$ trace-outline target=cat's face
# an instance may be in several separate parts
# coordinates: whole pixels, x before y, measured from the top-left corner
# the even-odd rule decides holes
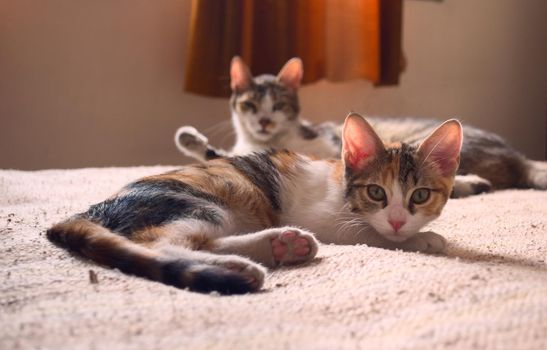
[[[439,216],[452,190],[455,175],[459,162],[459,154],[462,140],[461,125],[455,119],[446,122],[436,130],[416,148],[404,144],[386,148],[367,122],[359,116],[353,115],[346,120],[344,128],[344,148],[343,155],[346,168],[346,198],[351,211],[362,216],[379,233],[389,240],[399,242],[407,239],[416,233],[425,225]]]
[[[248,67],[236,56],[232,61],[231,72],[231,85],[232,89],[231,106],[234,116],[245,133],[259,141],[266,142],[281,133],[291,128],[294,121],[298,118],[299,106],[297,92],[302,76],[302,62],[298,59],[292,59],[283,67],[278,76],[264,75],[253,78]]]

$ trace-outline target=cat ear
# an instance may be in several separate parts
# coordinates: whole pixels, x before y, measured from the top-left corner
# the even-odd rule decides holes
[[[283,83],[287,87],[296,90],[299,88],[303,75],[303,64],[301,58],[292,58],[282,68],[277,76],[277,80]]]
[[[432,132],[421,144],[418,149],[418,154],[421,159],[422,164],[426,162],[433,164],[438,168],[443,176],[453,176],[458,168],[463,137],[462,131],[462,127],[459,121],[454,118],[445,122]]]
[[[386,151],[381,140],[367,121],[360,115],[356,113],[350,113],[346,118],[343,126],[342,139],[343,144],[342,151],[342,158],[346,167],[356,171],[361,170],[372,160],[376,158],[380,153]]]
[[[252,76],[250,71],[247,66],[239,56],[234,56],[231,62],[230,74],[231,80],[231,87],[232,91],[243,91],[247,89],[251,86],[252,82]]]

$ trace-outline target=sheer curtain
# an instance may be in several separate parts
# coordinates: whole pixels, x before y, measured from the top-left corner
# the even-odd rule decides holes
[[[323,79],[338,81],[360,78],[369,80],[378,85],[389,85],[398,83],[402,59],[401,44],[402,0],[193,0],[189,32],[189,43],[185,77],[185,91],[211,96],[229,96],[229,62],[234,55],[240,55],[249,66],[254,74],[276,73],[289,58],[297,56],[303,59],[305,71],[303,82],[308,83]]]

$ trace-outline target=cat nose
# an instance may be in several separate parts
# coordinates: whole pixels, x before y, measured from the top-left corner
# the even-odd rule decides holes
[[[268,118],[262,117],[261,119],[260,117],[259,123],[262,127],[264,130],[271,122],[272,121]]]
[[[395,232],[399,231],[399,230],[405,223],[405,221],[391,220],[389,220],[390,225],[391,225]]]

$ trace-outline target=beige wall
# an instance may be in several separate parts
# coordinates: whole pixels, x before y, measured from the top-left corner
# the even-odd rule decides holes
[[[229,118],[227,100],[205,98],[184,93],[181,89],[190,1],[168,0],[121,0],[117,1],[49,0],[0,0],[0,167],[26,169],[163,164],[176,164],[189,161],[176,152],[172,139],[175,129],[182,124],[191,124],[204,129]],[[546,0],[446,0],[440,3],[408,0],[405,4],[404,45],[409,64],[399,87],[376,89],[361,81],[339,84],[321,83],[304,87],[301,92],[304,117],[313,120],[341,119],[348,111],[353,110],[369,114],[422,116],[444,118],[459,116],[463,121],[498,132],[530,157],[545,158],[547,96],[547,26],[544,18],[547,8]],[[211,135],[222,138],[226,133],[218,132]]]

